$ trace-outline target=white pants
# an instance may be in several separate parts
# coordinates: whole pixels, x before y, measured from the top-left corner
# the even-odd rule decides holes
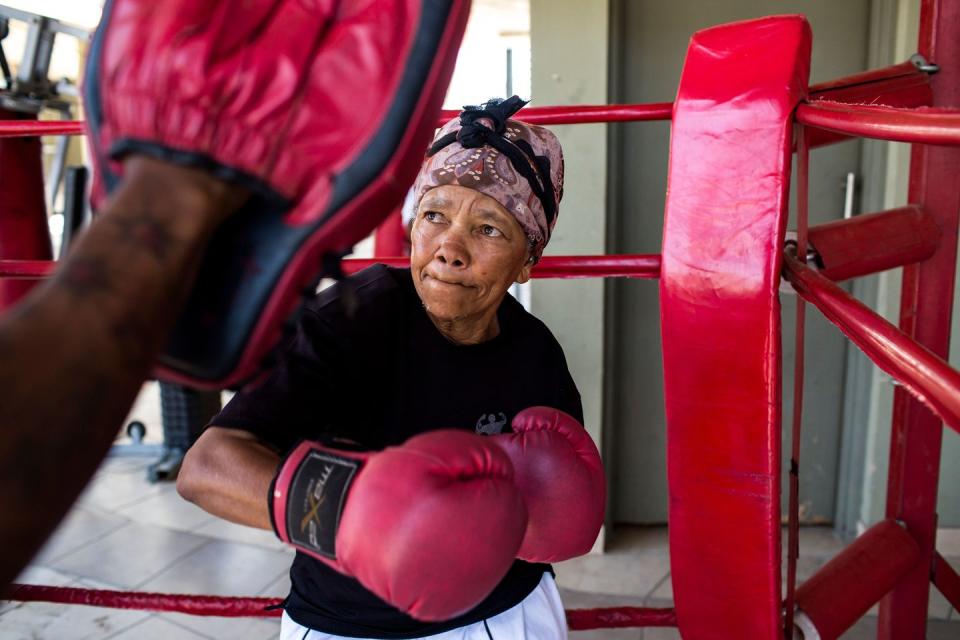
[[[546,572],[537,587],[522,601],[512,608],[486,620],[436,634],[427,636],[428,640],[503,640],[566,640],[568,636],[564,610],[554,578]],[[280,640],[345,640],[344,636],[331,635],[299,625],[284,612],[281,624]]]

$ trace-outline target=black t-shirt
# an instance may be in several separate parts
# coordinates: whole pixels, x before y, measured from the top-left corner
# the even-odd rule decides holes
[[[402,443],[414,435],[435,429],[456,428],[485,433],[508,431],[511,419],[521,410],[536,405],[552,406],[583,420],[580,397],[567,368],[562,349],[545,325],[507,295],[498,310],[500,334],[486,343],[458,346],[446,340],[429,320],[414,288],[409,270],[376,265],[322,292],[306,305],[278,367],[265,380],[236,394],[211,424],[248,431],[282,453],[303,439],[337,436],[351,439],[373,450]],[[291,569],[291,591],[284,609],[296,623],[328,633],[358,637],[407,638],[432,634],[489,618],[516,605],[534,589],[550,565],[516,561],[502,581],[482,603],[463,616],[441,623],[426,623],[412,619],[365,589],[359,582],[298,551]]]

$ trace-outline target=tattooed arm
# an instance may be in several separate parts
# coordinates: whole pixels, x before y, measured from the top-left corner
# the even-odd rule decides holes
[[[54,277],[0,319],[0,550],[0,588],[10,582],[23,568],[69,508],[105,455],[164,341],[189,290],[199,259],[215,227],[241,205],[247,194],[198,170],[183,168],[137,156],[127,161],[125,182],[75,246]]]

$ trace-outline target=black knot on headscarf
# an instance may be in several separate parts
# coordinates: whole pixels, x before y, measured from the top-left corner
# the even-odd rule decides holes
[[[479,106],[465,106],[460,116],[461,128],[437,139],[428,150],[427,157],[431,157],[442,149],[455,142],[466,148],[492,147],[504,154],[517,172],[527,180],[535,196],[541,201],[548,224],[554,220],[557,208],[550,172],[550,164],[548,158],[536,155],[532,147],[524,139],[513,143],[505,136],[507,120],[528,103],[515,95],[505,100],[494,98]],[[492,122],[492,128],[481,120]]]
[[[498,98],[492,99],[480,106],[465,106],[460,115],[461,128],[446,135],[435,141],[428,151],[427,156],[432,156],[440,150],[455,141],[465,148],[478,148],[485,145],[498,146],[490,141],[494,138],[503,138],[506,131],[506,121],[528,103],[515,95],[505,100]],[[490,121],[492,127],[487,123],[480,120]]]
[[[528,103],[515,95],[505,100],[497,98],[492,99],[480,106],[466,106],[460,116],[461,127],[457,134],[457,141],[465,148],[477,148],[486,144],[491,134],[503,136],[506,130],[506,121]],[[486,119],[494,124],[492,130],[486,122],[479,122]]]

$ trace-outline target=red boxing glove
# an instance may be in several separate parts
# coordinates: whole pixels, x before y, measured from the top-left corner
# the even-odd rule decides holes
[[[413,178],[433,133],[469,11],[470,0],[246,0],[242,3],[219,0],[108,0],[91,46],[84,82],[88,137],[96,172],[91,197],[95,207],[123,181],[123,158],[144,153],[173,163],[201,168],[250,190],[251,199],[216,230],[198,272],[194,288],[160,360],[163,377],[190,385],[217,388],[232,387],[256,374],[304,291],[313,292],[322,269],[336,276],[339,257],[370,232],[402,198]]]
[[[452,618],[478,605],[505,576],[520,546],[526,524],[526,509],[514,482],[510,461],[490,440],[465,431],[442,430],[419,435],[398,446],[378,452],[360,452],[332,449],[315,442],[302,442],[282,463],[270,492],[271,518],[278,537],[343,573],[352,576],[380,598],[420,620],[437,621]]]
[[[606,500],[606,483],[604,470],[597,447],[585,429],[576,419],[561,411],[546,407],[531,407],[517,414],[511,424],[513,432],[490,436],[508,455],[514,465],[514,480],[522,493],[529,515],[526,533],[517,557],[532,562],[557,562],[581,555],[591,550],[603,523]]]

